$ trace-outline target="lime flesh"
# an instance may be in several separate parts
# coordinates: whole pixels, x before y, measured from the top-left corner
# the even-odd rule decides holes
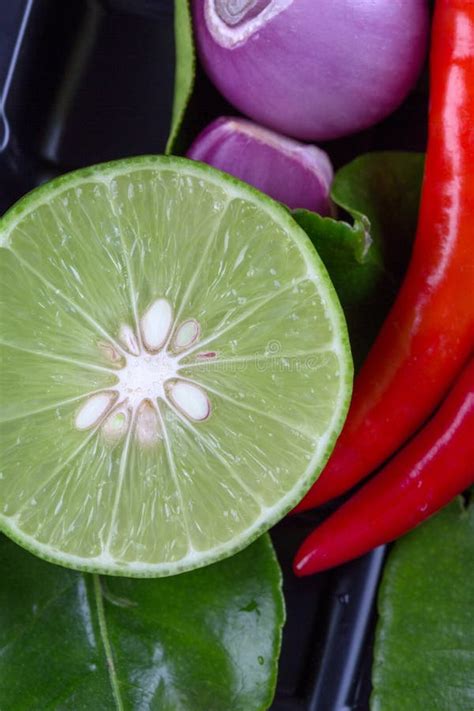
[[[350,394],[352,368],[345,324],[335,292],[311,243],[284,208],[244,184],[205,166],[178,158],[142,157],[102,165],[68,174],[32,192],[9,211],[1,222],[1,406],[0,525],[5,533],[43,558],[79,569],[134,576],[169,575],[213,562],[244,547],[293,508],[321,471],[344,421]]]

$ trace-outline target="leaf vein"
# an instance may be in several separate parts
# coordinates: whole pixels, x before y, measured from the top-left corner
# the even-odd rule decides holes
[[[114,699],[118,711],[124,711],[125,707],[121,695],[119,682],[115,666],[112,649],[108,632],[103,601],[103,595],[101,587],[100,577],[96,573],[93,577],[94,594],[101,638],[103,644],[108,672]]]

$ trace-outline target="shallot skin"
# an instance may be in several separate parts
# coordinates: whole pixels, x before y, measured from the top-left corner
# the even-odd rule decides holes
[[[252,185],[276,200],[282,202],[292,209],[304,208],[326,216],[330,211],[329,193],[333,177],[333,170],[328,154],[315,146],[304,144],[283,136],[242,118],[222,117],[209,124],[197,137],[187,152],[187,157],[204,162],[228,173]]]
[[[377,123],[397,108],[407,95],[419,76],[427,49],[429,14],[426,0],[259,0],[193,0],[194,25],[199,56],[207,74],[226,99],[246,116],[283,134],[305,140],[327,140],[356,132]],[[241,8],[240,21],[232,25],[225,21],[227,9]]]

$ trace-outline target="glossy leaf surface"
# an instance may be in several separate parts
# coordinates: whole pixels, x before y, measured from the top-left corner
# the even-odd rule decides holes
[[[195,52],[192,34],[191,15],[188,0],[174,0],[175,51],[175,71],[174,92],[171,127],[165,151],[167,154],[176,153],[179,140],[179,131],[193,90],[195,73]]]
[[[355,363],[360,365],[379,329],[383,319],[392,303],[408,263],[412,243],[415,235],[424,159],[422,154],[395,152],[366,153],[338,171],[334,180],[331,195],[340,219],[325,218],[306,210],[293,211],[294,217],[307,233],[321,256],[335,287],[347,318]]]
[[[5,538],[0,538],[0,564],[2,571],[0,590],[0,700],[1,711],[20,711],[24,709],[56,709],[78,711],[82,709],[160,711],[259,711],[269,707],[273,695],[284,614],[280,572],[269,537],[265,536],[236,556],[200,570],[164,579],[146,580],[92,576],[55,566],[39,560]]]
[[[465,509],[457,498],[453,503],[397,543],[390,556],[385,571],[379,597],[380,620],[378,624],[373,673],[372,711],[399,711],[404,708],[413,711],[467,711],[474,708],[474,578],[472,574],[474,559],[474,504]]]

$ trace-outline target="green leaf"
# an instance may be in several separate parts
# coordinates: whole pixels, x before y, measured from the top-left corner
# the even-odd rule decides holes
[[[156,580],[142,580],[94,576],[79,573],[43,562],[5,538],[0,539],[0,567],[2,571],[0,590],[0,705],[2,711],[20,711],[34,709],[86,710],[227,711],[250,711],[267,709],[273,697],[284,613],[280,571],[269,537],[264,536],[236,556],[206,568],[177,576]]]
[[[381,320],[380,311],[386,312],[385,303],[376,299],[384,289],[384,269],[379,252],[371,241],[369,229],[360,219],[352,226],[345,222],[323,217],[309,211],[300,209],[292,213],[298,223],[307,233],[317,250],[327,270],[336,290],[347,320],[353,357],[356,368],[360,365],[371,343],[374,339]]]
[[[338,171],[334,180],[331,196],[343,220],[325,218],[306,210],[297,210],[292,214],[309,236],[321,256],[337,291],[347,319],[355,363],[360,365],[376,335],[393,301],[408,262],[412,243],[415,234],[424,160],[423,155],[412,153],[382,152],[363,155]]]
[[[464,509],[459,498],[452,504],[396,544],[388,560],[379,596],[380,619],[378,624],[373,675],[372,711],[470,711],[474,705],[474,504]]]
[[[392,288],[396,289],[407,267],[416,230],[419,203],[424,165],[424,155],[419,153],[397,152],[372,152],[359,157],[338,171],[333,184],[331,196],[336,205],[352,215],[355,225],[367,226],[370,236],[386,267],[386,271],[392,283]]]
[[[179,138],[179,131],[184,118],[187,106],[193,91],[195,72],[195,53],[193,40],[191,15],[188,0],[174,0],[175,54],[175,78],[172,120],[170,132],[165,150],[166,154],[174,153],[178,150]]]

